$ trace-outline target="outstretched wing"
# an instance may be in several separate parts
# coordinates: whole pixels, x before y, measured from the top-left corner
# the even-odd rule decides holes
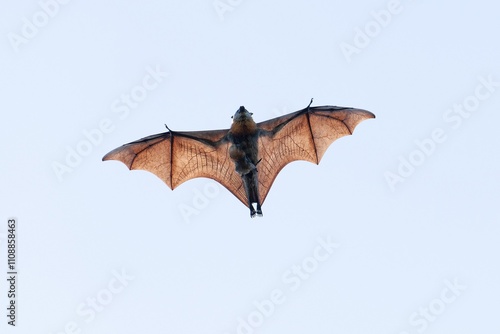
[[[122,162],[131,170],[137,169],[149,171],[157,176],[173,189],[187,180],[198,177],[210,178],[220,183],[244,203],[247,201],[241,178],[235,171],[234,164],[228,156],[229,143],[226,138],[227,130],[215,130],[211,131],[176,132],[171,131],[146,137],[114,149],[103,157],[103,161],[108,160],[117,160]]]
[[[332,106],[311,107],[289,114],[256,124],[259,129],[259,157],[260,161],[258,165],[260,199],[263,203],[276,177],[283,167],[294,160],[304,160],[318,164],[325,152],[332,142],[341,137],[352,134],[355,128],[361,121],[371,118],[375,118],[374,114],[365,110]]]

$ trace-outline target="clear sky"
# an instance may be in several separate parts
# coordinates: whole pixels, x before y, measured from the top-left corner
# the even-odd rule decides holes
[[[2,105],[1,140],[0,277],[7,276],[7,220],[13,217],[17,222],[16,328],[7,324],[9,281],[0,279],[1,333],[203,333],[207,334],[298,333],[462,333],[499,332],[500,290],[500,213],[500,157],[498,127],[500,108],[500,57],[498,5],[482,0],[473,2],[396,0],[380,1],[262,1],[226,0],[101,2],[97,1],[42,0],[5,2],[0,13],[0,93]],[[152,173],[129,170],[120,162],[101,162],[102,156],[116,147],[148,135],[165,131],[164,123],[174,130],[201,130],[229,128],[233,113],[243,104],[258,122],[306,107],[313,96],[315,105],[351,106],[372,111],[378,118],[360,123],[353,135],[338,140],[329,148],[319,166],[305,162],[290,163],[278,176],[263,206],[264,218],[250,219],[247,208],[225,189],[207,178],[192,180],[172,191]]]

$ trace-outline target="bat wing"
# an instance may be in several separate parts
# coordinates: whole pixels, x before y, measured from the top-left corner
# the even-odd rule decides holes
[[[355,128],[361,121],[371,118],[375,118],[374,114],[365,110],[332,106],[311,107],[289,114],[256,124],[260,130],[258,148],[260,161],[257,167],[259,174],[259,190],[261,202],[263,203],[276,177],[283,167],[294,160],[304,160],[318,164],[325,152],[332,142],[344,136],[352,134]]]
[[[121,161],[131,170],[139,169],[148,171],[156,175],[168,185],[172,190],[187,180],[198,177],[210,178],[220,183],[244,203],[246,203],[246,196],[240,175],[236,173],[234,164],[229,157],[228,150],[230,144],[226,138],[228,130],[177,132],[171,131],[149,136],[124,145],[113,150],[104,156],[102,160],[114,160]]]

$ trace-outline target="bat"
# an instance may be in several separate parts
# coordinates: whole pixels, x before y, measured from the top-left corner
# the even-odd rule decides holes
[[[318,164],[331,143],[341,137],[352,134],[355,128],[361,121],[376,117],[373,113],[361,109],[333,106],[321,106],[311,107],[312,100],[305,109],[258,123],[253,120],[252,114],[242,106],[234,114],[230,129],[202,131],[172,131],[165,125],[168,131],[146,137],[119,147],[106,154],[102,160],[114,160],[121,161],[131,170],[137,169],[152,172],[167,184],[172,190],[187,180],[198,177],[210,178],[220,183],[249,208],[251,217],[262,216],[262,205],[278,173],[289,163],[296,160],[304,160]]]

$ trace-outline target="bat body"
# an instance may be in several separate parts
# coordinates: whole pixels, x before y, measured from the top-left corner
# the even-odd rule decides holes
[[[376,117],[373,113],[360,109],[331,106],[312,107],[310,106],[296,112],[255,124],[251,114],[242,106],[236,111],[231,128],[223,130],[181,132],[170,131],[146,137],[119,147],[104,156],[102,160],[117,160],[122,162],[130,169],[140,169],[152,172],[165,182],[172,189],[190,179],[197,177],[205,177],[213,179],[224,186],[249,208],[251,217],[262,214],[261,207],[277,175],[285,165],[296,160],[304,160],[318,164],[329,145],[337,139],[346,135],[351,135],[355,127],[363,120]]]
[[[258,146],[259,130],[256,124],[253,120],[250,114],[242,105],[233,117],[233,123],[228,133],[227,137],[230,143],[229,150],[229,155],[235,165],[235,170],[241,177],[248,201],[251,218],[256,214],[262,216],[261,203],[259,196],[257,166],[258,162]],[[253,206],[253,203],[256,203],[256,212]]]

